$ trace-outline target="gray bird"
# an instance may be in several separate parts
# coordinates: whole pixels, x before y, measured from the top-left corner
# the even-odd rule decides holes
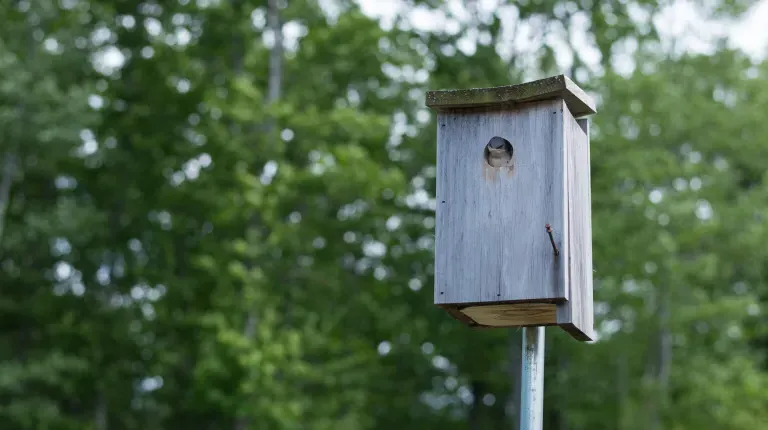
[[[491,167],[499,167],[508,166],[511,160],[513,153],[513,148],[509,141],[497,136],[490,139],[490,140],[486,147],[485,154],[486,160]]]

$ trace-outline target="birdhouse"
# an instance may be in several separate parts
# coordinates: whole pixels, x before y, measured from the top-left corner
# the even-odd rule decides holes
[[[437,149],[435,271],[434,302],[455,318],[471,326],[498,327],[560,326],[576,339],[586,341],[593,339],[593,312],[589,124],[581,117],[596,113],[594,101],[566,76],[561,75],[518,85],[479,89],[428,91],[426,106],[437,110]]]

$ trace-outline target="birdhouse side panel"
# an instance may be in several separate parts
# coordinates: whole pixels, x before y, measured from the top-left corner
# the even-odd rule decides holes
[[[442,111],[438,116],[435,267],[435,304],[482,303],[528,301],[559,301],[567,299],[566,264],[569,252],[566,218],[566,191],[563,115],[564,103],[561,99],[521,105],[517,109],[476,111],[462,110]],[[555,244],[554,248],[544,227],[551,224]]]
[[[568,220],[570,241],[569,279],[570,297],[569,301],[558,306],[558,323],[577,339],[588,340],[593,339],[593,303],[592,258],[591,200],[590,161],[588,119],[577,120],[566,110],[564,114],[566,133],[566,152],[568,156],[567,178],[568,188]]]

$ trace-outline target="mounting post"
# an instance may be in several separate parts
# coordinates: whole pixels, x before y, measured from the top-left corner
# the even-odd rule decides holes
[[[521,380],[520,430],[542,430],[543,424],[544,365],[545,337],[545,327],[540,326],[536,327],[523,327],[522,357]]]

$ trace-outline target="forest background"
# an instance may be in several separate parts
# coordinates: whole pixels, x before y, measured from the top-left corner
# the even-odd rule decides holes
[[[392,0],[174,0],[11,0],[0,12],[0,429],[195,430],[517,429],[519,394],[520,330],[470,330],[433,306],[435,115],[424,107],[425,90],[506,85],[565,72],[598,100],[591,148],[597,342],[583,344],[554,329],[547,332],[545,428],[549,430],[759,429],[768,427],[767,246],[768,65],[764,57],[766,4],[742,0],[657,1],[651,0]]]

